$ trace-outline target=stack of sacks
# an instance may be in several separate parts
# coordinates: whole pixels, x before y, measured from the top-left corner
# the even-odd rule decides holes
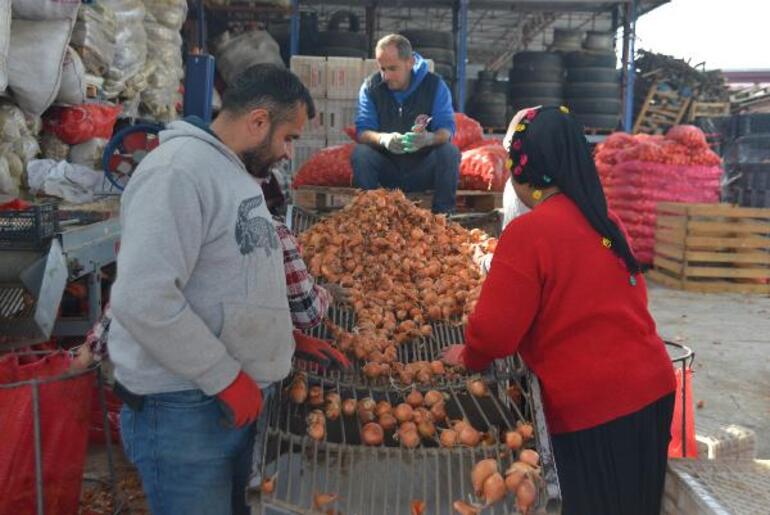
[[[633,247],[640,262],[650,264],[653,258],[655,226],[655,210],[658,202],[717,203],[719,199],[722,171],[720,158],[709,147],[702,131],[694,126],[682,125],[671,128],[665,136],[653,136],[641,134],[632,136],[624,133],[614,133],[595,149],[595,160],[610,208],[616,212],[625,225],[631,238]]]

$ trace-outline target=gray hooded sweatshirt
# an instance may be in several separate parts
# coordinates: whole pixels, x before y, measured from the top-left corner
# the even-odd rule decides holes
[[[289,375],[294,346],[281,247],[259,184],[246,170],[240,159],[212,134],[182,120],[171,124],[160,135],[161,145],[141,162],[121,198],[121,246],[117,262],[117,277],[111,293],[112,320],[107,344],[117,380],[134,394],[149,394],[198,389],[212,396],[227,387],[242,369],[262,387]]]

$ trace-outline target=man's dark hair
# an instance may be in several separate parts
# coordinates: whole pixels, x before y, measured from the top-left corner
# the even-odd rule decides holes
[[[309,120],[315,117],[315,108],[313,100],[308,90],[293,72],[274,64],[257,64],[246,69],[237,76],[233,84],[228,87],[223,96],[222,110],[235,114],[241,114],[259,108],[267,109],[273,122],[280,122],[289,120],[298,104],[305,104]]]

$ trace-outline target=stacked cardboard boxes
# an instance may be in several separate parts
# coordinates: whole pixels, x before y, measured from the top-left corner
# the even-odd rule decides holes
[[[294,156],[291,167],[292,175],[314,154],[325,147],[348,143],[352,140],[343,130],[354,125],[357,109],[359,91],[365,79],[380,69],[375,59],[365,59],[342,57],[292,56],[290,64],[290,68],[301,80],[310,91],[316,108],[316,117],[308,122],[301,139],[294,144]],[[434,71],[434,61],[428,60],[429,71]]]

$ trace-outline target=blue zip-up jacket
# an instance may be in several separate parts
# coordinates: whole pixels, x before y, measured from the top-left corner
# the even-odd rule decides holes
[[[451,92],[443,79],[439,78],[431,114],[432,120],[429,126],[429,130],[434,131],[441,129],[448,130],[453,136],[455,131],[455,123]],[[355,123],[357,135],[367,130],[380,131],[380,126],[377,107],[369,89],[370,80],[366,79],[362,85],[359,94],[357,114]],[[419,54],[414,52],[415,62],[411,75],[409,88],[405,91],[389,91],[398,105],[403,104],[417,89],[429,73],[428,64]]]

